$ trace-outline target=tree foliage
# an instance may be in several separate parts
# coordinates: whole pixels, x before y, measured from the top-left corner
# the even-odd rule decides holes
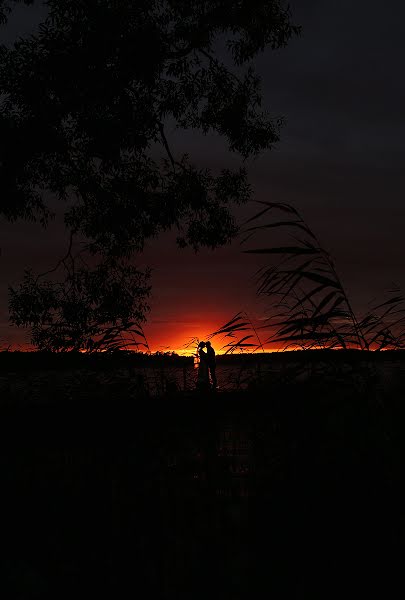
[[[278,139],[277,125],[261,108],[260,80],[249,63],[255,55],[269,45],[274,48],[282,47],[297,29],[291,25],[288,11],[280,0],[191,2],[187,0],[133,0],[80,2],[70,0],[46,0],[49,14],[35,35],[17,41],[13,48],[2,47],[0,53],[0,140],[1,182],[4,198],[1,210],[7,218],[47,216],[45,191],[71,202],[66,212],[66,223],[92,241],[92,247],[96,252],[118,254],[141,249],[145,239],[174,225],[183,226],[182,243],[214,246],[224,243],[234,233],[235,225],[228,208],[230,201],[245,201],[250,194],[245,171],[224,172],[217,177],[193,165],[187,157],[177,157],[166,134],[166,123],[185,129],[193,128],[204,133],[214,131],[226,137],[230,148],[246,158],[272,146]],[[238,77],[213,50],[219,35],[225,40],[235,67],[245,66],[243,73]]]
[[[69,261],[65,261],[66,277],[62,283],[48,281],[34,276],[28,269],[18,290],[10,289],[11,322],[18,326],[31,326],[32,342],[39,350],[66,351],[108,351],[129,346],[147,345],[142,329],[147,309],[146,299],[149,293],[147,274],[137,270],[133,265],[113,262],[103,262],[92,269],[77,266],[72,256]]]
[[[281,120],[273,118],[261,108],[260,79],[252,65],[252,59],[266,47],[281,48],[300,30],[291,23],[289,8],[280,0],[208,0],[201,2],[186,0],[94,0],[87,2],[72,0],[46,0],[47,16],[35,34],[16,41],[12,48],[0,46],[0,182],[2,193],[0,215],[11,221],[21,218],[39,220],[45,225],[51,216],[50,201],[63,203],[65,224],[69,230],[87,240],[87,250],[105,260],[127,258],[142,250],[145,240],[174,227],[178,229],[178,245],[196,248],[203,246],[214,248],[229,241],[238,230],[230,207],[249,199],[251,192],[244,165],[234,171],[226,170],[216,173],[196,165],[190,157],[177,153],[168,134],[169,127],[218,134],[227,140],[230,151],[238,153],[244,160],[272,147],[278,140]],[[4,22],[15,1],[0,0],[0,21]],[[226,50],[217,51],[219,42]],[[11,308],[16,307],[14,294]]]

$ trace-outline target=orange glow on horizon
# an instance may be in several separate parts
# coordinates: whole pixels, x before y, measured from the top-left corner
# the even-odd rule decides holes
[[[191,315],[188,321],[150,321],[145,325],[144,330],[148,347],[141,344],[128,346],[127,350],[133,351],[157,353],[156,352],[169,353],[173,352],[181,356],[192,356],[196,354],[198,341],[210,340],[218,356],[226,353],[225,345],[230,342],[236,342],[246,335],[252,335],[248,342],[259,344],[253,330],[237,332],[234,337],[217,336],[213,338],[208,338],[212,333],[220,328],[228,320],[222,318],[214,321],[196,322]],[[8,343],[4,341],[0,350],[6,350],[28,352],[36,350],[30,343],[19,343],[15,338]],[[278,353],[288,351],[299,351],[304,349],[298,346],[278,347],[274,344],[266,343],[262,340],[265,353]],[[248,354],[253,352],[254,348],[249,347],[244,351],[237,349],[232,354]],[[254,353],[258,356],[263,352],[261,348],[257,348]],[[266,330],[263,339],[268,339],[271,332]],[[378,346],[374,345],[369,349],[373,351],[378,350]],[[362,350],[350,346],[348,350]],[[314,351],[322,348],[313,348]],[[390,350],[387,348],[380,351]]]
[[[247,334],[254,336],[248,341],[254,343],[258,343],[253,331],[248,331],[236,332],[235,337],[231,337],[217,336],[213,338],[209,337],[229,320],[229,315],[216,321],[207,321],[203,323],[199,322],[193,323],[191,319],[186,323],[161,323],[152,321],[144,326],[144,331],[151,352],[175,352],[180,355],[185,356],[190,356],[195,354],[198,342],[203,341],[210,340],[217,354],[223,354],[226,350],[225,345],[230,342],[236,342]],[[265,345],[266,352],[272,352],[281,350],[271,345]],[[245,354],[253,349],[247,348]],[[144,351],[144,347],[139,347],[139,350]],[[243,352],[238,351],[234,352],[239,354]],[[265,338],[268,338],[268,331]],[[261,352],[260,349],[255,352]]]

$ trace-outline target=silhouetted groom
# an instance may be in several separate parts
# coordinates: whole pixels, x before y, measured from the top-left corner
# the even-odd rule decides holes
[[[212,382],[213,386],[213,390],[217,388],[216,369],[216,356],[214,348],[212,347],[210,342],[208,341],[207,340],[206,345],[207,363]]]

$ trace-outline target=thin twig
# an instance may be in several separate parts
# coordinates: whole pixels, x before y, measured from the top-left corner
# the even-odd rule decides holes
[[[58,270],[58,269],[63,263],[65,266],[65,262],[70,256],[71,260],[72,258],[71,252],[73,243],[73,239],[75,232],[75,230],[71,230],[70,234],[69,245],[66,255],[58,261],[57,265],[53,268],[43,273],[40,273],[37,277],[35,281],[35,283],[37,283],[39,279],[54,272]]]
[[[173,173],[177,169],[175,168],[176,162],[173,156],[170,148],[164,131],[164,127],[163,123],[159,122],[158,125],[163,144],[165,148],[170,161],[173,169]]]

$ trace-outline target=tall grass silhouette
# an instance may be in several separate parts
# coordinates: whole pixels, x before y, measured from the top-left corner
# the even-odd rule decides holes
[[[262,207],[259,212],[247,220],[241,230],[241,246],[252,240],[258,235],[276,230],[287,234],[288,240],[284,245],[268,245],[245,249],[244,253],[268,256],[268,264],[258,270],[256,274],[257,294],[269,298],[268,310],[269,314],[262,325],[256,329],[245,313],[239,313],[211,335],[232,339],[225,344],[226,352],[244,351],[248,349],[254,352],[266,345],[277,344],[282,350],[295,349],[347,349],[370,350],[401,349],[405,347],[405,317],[404,298],[395,284],[388,292],[388,297],[383,301],[371,306],[365,314],[359,316],[354,310],[331,255],[322,245],[313,231],[294,207],[285,203],[259,202]],[[257,330],[270,331],[270,335],[261,343]],[[240,339],[236,339],[241,332],[247,332]],[[260,343],[251,343],[256,338]]]
[[[224,354],[231,354],[237,352],[254,352],[260,349],[264,352],[264,347],[257,330],[246,311],[240,311],[229,321],[222,326],[216,331],[209,334],[208,339],[212,339],[215,337],[221,338],[226,343],[219,349],[225,351]],[[248,332],[247,334],[243,333],[241,338],[240,336],[241,332]]]

